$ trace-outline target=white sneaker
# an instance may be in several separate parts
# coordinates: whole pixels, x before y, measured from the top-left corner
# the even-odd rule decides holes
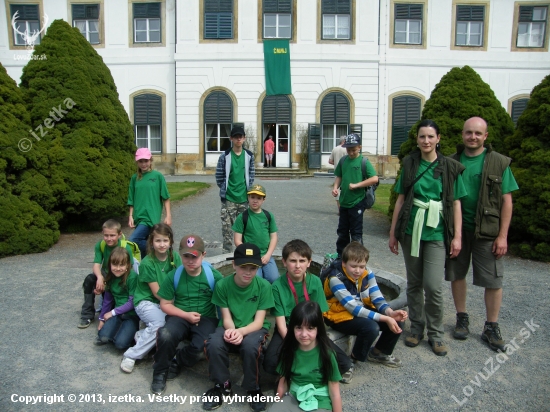
[[[124,356],[120,366],[121,370],[127,373],[131,373],[133,370],[135,364],[135,360]]]

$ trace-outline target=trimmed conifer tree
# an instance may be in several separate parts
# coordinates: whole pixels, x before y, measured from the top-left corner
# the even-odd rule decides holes
[[[0,142],[0,219],[0,257],[19,254],[42,252],[51,247],[59,239],[59,231],[57,222],[54,216],[49,213],[55,201],[46,178],[34,169],[34,165],[43,161],[43,155],[32,149],[33,138],[29,133],[30,118],[23,101],[22,95],[14,80],[8,75],[4,67],[0,65]]]
[[[514,207],[511,227],[509,234],[512,252],[522,257],[546,261],[550,261],[550,75],[543,79],[541,83],[532,90],[530,98],[526,108],[518,120],[515,134],[506,140],[506,145],[513,160],[511,167],[520,190],[513,193]]]
[[[476,116],[484,118],[488,124],[488,141],[497,152],[504,153],[504,139],[514,134],[514,125],[510,117],[497,98],[492,90],[471,67],[465,66],[461,68],[455,67],[443,76],[432,92],[422,111],[421,120],[430,119],[434,120],[440,128],[441,138],[440,142],[442,154],[447,155],[455,153],[457,144],[462,142],[462,129],[465,121],[469,118]],[[416,130],[419,120],[410,130],[407,141],[402,144],[398,155],[401,165],[403,158],[416,148]],[[390,199],[389,216],[391,219],[397,197],[392,188],[392,193]]]
[[[57,200],[55,210],[59,212],[62,227],[77,225],[81,227],[89,222],[126,214],[126,204],[129,179],[135,170],[133,155],[135,151],[134,133],[126,112],[119,99],[114,81],[109,70],[95,50],[78,30],[62,20],[55,20],[48,29],[47,33],[35,48],[35,55],[46,56],[43,60],[31,60],[23,70],[20,84],[31,118],[35,149],[47,155],[48,163],[41,165]]]

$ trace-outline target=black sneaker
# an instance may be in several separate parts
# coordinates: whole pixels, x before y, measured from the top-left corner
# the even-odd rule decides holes
[[[505,352],[505,342],[502,338],[500,330],[498,323],[494,322],[485,322],[484,330],[481,335],[481,339],[486,342],[491,349],[495,351],[501,350],[499,351]]]
[[[173,359],[170,365],[167,375],[167,380],[169,381],[173,380],[179,375],[181,371],[181,367],[180,367],[175,359]]]
[[[249,401],[249,405],[252,411],[256,412],[261,411],[265,411],[267,406],[265,401],[265,397],[264,399],[262,399],[264,396],[260,389],[259,389],[251,391],[247,391],[248,397],[251,397],[251,400]]]
[[[99,346],[106,345],[104,344],[108,343],[108,339],[107,341],[102,340],[99,336],[97,336],[94,342],[95,345]]]
[[[78,328],[83,329],[89,327],[93,320],[91,319],[81,319],[78,325],[77,326]]]
[[[460,312],[456,314],[456,325],[453,334],[453,338],[460,340],[466,340],[468,336],[469,332],[469,317],[467,313]]]
[[[203,398],[206,399],[203,403],[203,409],[209,411],[214,410],[222,406],[224,396],[232,396],[231,385],[229,381],[226,386],[224,385],[216,384],[213,389],[208,390],[204,395],[203,393]]]
[[[152,379],[151,389],[152,393],[157,394],[155,395],[160,395],[165,391],[166,387],[166,378],[167,374],[165,373],[158,373],[153,375],[153,381]]]

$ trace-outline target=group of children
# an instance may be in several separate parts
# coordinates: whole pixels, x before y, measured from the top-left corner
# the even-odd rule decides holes
[[[93,273],[87,276],[84,283],[84,303],[79,327],[88,327],[94,319],[94,296],[104,294],[95,344],[101,345],[111,342],[118,348],[125,350],[120,368],[131,374],[136,360],[144,358],[156,344],[151,389],[154,394],[163,394],[167,381],[176,378],[184,367],[193,367],[204,351],[209,363],[209,375],[215,386],[206,392],[203,410],[213,410],[223,405],[224,397],[232,394],[229,369],[229,352],[239,353],[243,364],[243,388],[248,391],[250,408],[254,411],[266,411],[267,405],[260,389],[260,365],[266,372],[280,376],[276,393],[283,401],[273,405],[271,410],[323,410],[342,411],[342,404],[338,382],[350,383],[353,372],[353,362],[367,360],[398,368],[402,364],[392,353],[407,315],[405,311],[391,309],[380,292],[373,273],[365,268],[369,258],[368,250],[359,242],[351,242],[343,249],[340,260],[334,261],[321,277],[308,273],[313,251],[304,241],[298,239],[288,242],[282,249],[282,261],[286,271],[281,277],[272,256],[277,242],[277,227],[273,215],[261,208],[267,192],[261,185],[254,185],[248,191],[249,209],[238,217],[233,226],[236,249],[232,257],[235,274],[224,277],[205,260],[205,245],[200,236],[192,234],[182,237],[178,253],[173,251],[174,235],[168,223],[158,223],[147,229],[147,252],[139,266],[139,275],[133,269],[134,260],[131,242],[124,240],[119,222],[108,220],[103,226],[103,240],[96,244]],[[327,337],[325,323],[334,329],[357,336],[350,358]],[[163,193],[163,180],[153,188],[149,187],[149,197],[167,205],[168,193]],[[275,318],[274,334],[266,348],[270,323],[266,317],[268,309]],[[150,158],[146,169],[138,162],[143,179],[150,171]],[[190,343],[177,349],[183,339]],[[139,319],[146,325],[139,330]],[[370,347],[382,331],[375,346]],[[134,217],[133,225],[140,224]]]

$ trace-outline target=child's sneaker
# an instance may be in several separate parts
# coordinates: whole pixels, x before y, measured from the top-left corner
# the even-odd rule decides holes
[[[203,395],[203,399],[207,399],[203,403],[203,409],[209,411],[214,410],[222,406],[224,396],[232,396],[231,384],[228,380],[223,386],[219,384],[215,384],[214,388],[210,389]]]
[[[401,360],[392,355],[387,355],[381,352],[378,354],[374,354],[374,348],[371,348],[368,353],[367,360],[373,362],[380,363],[386,366],[395,368],[403,366]]]
[[[121,370],[127,373],[131,373],[133,370],[135,364],[135,360],[124,356],[120,366]]]
[[[166,388],[166,373],[159,373],[153,375],[153,381],[152,379],[151,389],[152,393],[156,394],[157,395],[161,395],[164,391]]]
[[[94,342],[95,345],[100,346],[104,345],[104,344],[108,343],[108,341],[104,341],[98,336],[97,336]]]
[[[252,411],[256,412],[265,411],[267,406],[265,399],[266,398],[262,399],[264,396],[261,391],[261,389],[256,389],[258,390],[251,391],[247,391],[247,395],[252,398],[249,402],[249,405]]]
[[[181,369],[176,360],[174,358],[171,362],[167,375],[167,380],[170,381],[175,379],[179,374],[181,370]]]
[[[481,339],[486,342],[491,349],[495,351],[499,350],[505,353],[505,342],[502,338],[500,330],[498,323],[494,322],[485,322],[484,330],[481,335]]]
[[[93,320],[91,319],[81,319],[78,325],[78,328],[83,329],[89,327]]]
[[[349,370],[342,374],[342,380],[341,378],[340,382],[346,384],[352,383],[351,382],[353,378],[354,369],[354,365],[352,364]]]

